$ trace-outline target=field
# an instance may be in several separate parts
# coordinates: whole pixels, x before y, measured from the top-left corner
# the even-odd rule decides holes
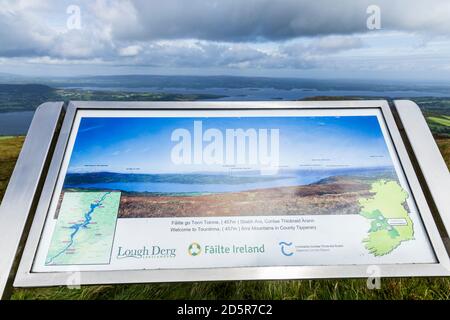
[[[14,168],[15,163],[19,153],[22,145],[24,141],[24,137],[10,137],[0,136],[0,202],[6,189],[9,178]]]
[[[441,117],[428,117],[428,120],[434,123],[436,123],[440,125],[450,127],[450,117],[448,116],[443,116]]]
[[[0,84],[0,112],[10,112],[31,111],[41,104],[48,101],[78,101],[83,100],[106,101],[188,101],[220,98],[222,96],[206,94],[182,94],[160,93],[151,93],[145,92],[139,93],[133,92],[113,91],[101,91],[54,88],[46,85],[38,84]]]
[[[381,290],[367,290],[366,279],[332,280],[276,281],[244,281],[226,282],[158,284],[124,285],[85,286],[78,289],[70,289],[66,287],[26,289],[15,289],[11,299],[450,299],[450,279],[446,278],[400,278],[396,279],[381,279]],[[0,142],[0,168],[1,172],[0,199],[2,198],[5,186],[23,142],[23,137],[1,137]],[[438,143],[448,165],[450,167],[450,139],[439,139]]]
[[[446,160],[447,166],[449,166],[450,168],[450,139],[437,139],[436,141],[445,160]]]

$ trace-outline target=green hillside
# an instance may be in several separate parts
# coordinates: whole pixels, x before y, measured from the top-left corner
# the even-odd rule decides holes
[[[46,85],[36,84],[0,84],[0,112],[34,111],[40,104],[49,101],[89,101],[87,100],[96,101],[188,101],[210,99],[216,99],[222,97],[218,95],[202,94],[181,94],[138,92],[110,91],[79,90],[75,89],[56,89]]]

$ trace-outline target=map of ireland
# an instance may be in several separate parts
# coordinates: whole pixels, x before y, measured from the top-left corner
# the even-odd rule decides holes
[[[62,201],[46,260],[46,265],[70,265],[93,264],[109,264],[121,194],[120,192],[65,192]]]
[[[361,207],[360,214],[370,220],[370,227],[368,236],[363,241],[367,250],[375,256],[382,256],[390,253],[399,246],[402,242],[412,240],[414,235],[413,224],[405,206],[408,193],[399,185],[397,181],[378,180],[371,185],[371,193],[373,193],[373,197],[358,200]]]

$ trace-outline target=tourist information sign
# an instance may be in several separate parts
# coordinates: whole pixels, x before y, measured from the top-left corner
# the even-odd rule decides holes
[[[441,276],[450,274],[450,260],[445,245],[450,224],[450,203],[445,191],[450,190],[449,173],[417,106],[409,101],[396,101],[392,110],[386,101],[328,101],[324,102],[120,102],[72,102],[66,107],[61,103],[45,104],[38,109],[0,211],[1,247],[7,254],[0,264],[2,290],[12,284],[20,286],[219,280],[277,279],[367,277],[376,270],[378,276]]]

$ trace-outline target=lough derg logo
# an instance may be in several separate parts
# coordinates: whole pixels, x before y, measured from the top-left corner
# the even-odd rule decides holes
[[[126,248],[119,246],[117,255],[117,259],[130,258],[140,259],[153,258],[174,258],[176,255],[176,249],[172,248],[163,248],[159,246],[155,245],[154,246],[148,247],[144,246],[140,248]]]
[[[279,242],[281,253],[286,256],[292,256],[294,253],[288,249],[286,248],[290,248],[293,244],[292,242],[285,242],[281,241],[283,242]]]
[[[201,251],[201,247],[198,243],[194,242],[189,245],[188,250],[189,255],[193,256],[197,256],[200,255]]]

